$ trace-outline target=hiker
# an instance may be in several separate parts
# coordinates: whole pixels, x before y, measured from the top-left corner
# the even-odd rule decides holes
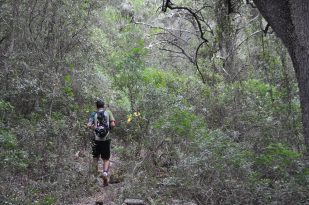
[[[87,127],[94,130],[94,138],[92,148],[93,161],[93,165],[95,169],[95,171],[100,173],[98,166],[99,157],[101,157],[103,161],[103,185],[106,186],[108,185],[108,181],[107,176],[108,178],[109,172],[108,174],[109,168],[110,150],[111,140],[109,136],[111,128],[115,127],[115,120],[112,113],[102,100],[97,100],[96,105],[97,111],[93,112],[88,120]]]

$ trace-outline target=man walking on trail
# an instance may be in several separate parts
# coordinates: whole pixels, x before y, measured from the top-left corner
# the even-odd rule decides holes
[[[100,173],[100,170],[98,170],[98,165],[99,157],[101,157],[103,161],[103,185],[106,186],[108,185],[109,166],[110,162],[109,163],[110,155],[110,150],[111,140],[109,136],[111,127],[112,129],[115,125],[115,120],[111,111],[105,105],[102,100],[97,100],[96,105],[97,111],[92,113],[88,121],[87,126],[95,131],[94,136],[93,144],[92,146],[93,164],[95,168],[95,171]]]

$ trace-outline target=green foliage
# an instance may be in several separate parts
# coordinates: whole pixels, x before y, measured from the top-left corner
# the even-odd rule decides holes
[[[69,86],[65,86],[67,87],[64,87],[64,93],[67,94],[68,97],[73,97],[74,95],[73,89]]]
[[[59,121],[63,120],[65,116],[64,117],[63,113],[57,112],[52,112],[52,119],[56,120],[54,121]]]
[[[301,157],[301,154],[294,151],[290,150],[287,146],[280,143],[276,143],[278,144],[271,144],[265,148],[265,149],[264,153],[257,157],[257,163],[268,166],[274,166],[282,169],[288,166],[300,157]]]
[[[30,195],[34,198],[32,198],[32,202],[24,203],[26,204],[30,204],[47,205],[52,205],[57,204],[57,199],[56,197],[49,194],[42,193],[43,189],[42,187],[38,186],[29,188],[27,195],[28,194]]]
[[[266,96],[273,88],[268,84],[256,79],[250,79],[244,82],[244,90],[245,90],[252,93],[256,93],[257,95],[262,97],[266,97]]]
[[[117,8],[107,6],[105,9],[105,10],[101,15],[102,19],[104,19],[106,23],[110,23],[113,24],[117,22],[121,19],[121,15],[119,11],[119,10],[115,9]]]
[[[144,41],[139,39],[138,39],[136,43],[136,47],[130,48],[126,54],[121,53],[121,56],[117,56],[117,60],[116,64],[115,64],[117,72],[113,79],[113,83],[114,87],[120,91],[119,97],[117,101],[121,103],[125,107],[122,107],[131,112],[136,111],[138,101],[140,100],[143,94],[143,88],[142,90],[143,85],[142,76],[144,68],[144,63],[142,59],[146,53],[146,49],[144,47]],[[116,56],[113,56],[114,59]]]
[[[233,132],[238,129],[247,130],[242,132],[241,140],[242,139],[257,147],[258,150],[263,148],[274,142],[283,142],[287,143],[296,140],[297,142],[296,136],[291,136],[291,132],[298,133],[301,131],[299,122],[300,122],[300,109],[298,100],[293,100],[288,104],[285,103],[285,91],[277,89],[276,87],[257,79],[247,79],[249,80],[234,83],[227,85],[221,85],[215,88],[214,92],[220,93],[217,95],[210,94],[210,98],[208,103],[212,108],[209,112],[210,122],[217,118],[219,113],[219,118],[225,120],[220,125]],[[296,120],[286,124],[278,119],[286,119],[291,113]],[[289,128],[293,127],[293,130],[287,131]],[[234,137],[238,138],[237,133]],[[278,138],[273,137],[278,135]]]
[[[145,2],[144,0],[134,0],[132,1],[131,1],[133,5],[134,8],[137,9],[141,9],[143,5]]]
[[[202,140],[195,141],[198,143],[201,150],[208,150],[210,158],[218,158],[218,162],[214,162],[218,167],[214,169],[216,169],[222,166],[230,166],[231,169],[235,169],[239,168],[243,170],[243,171],[250,166],[250,160],[253,153],[248,149],[241,147],[241,144],[236,143],[229,137],[220,130],[215,130],[210,132],[207,137],[200,139]],[[221,171],[224,171],[225,168],[222,167]],[[224,162],[220,161],[223,160]]]
[[[273,100],[277,100],[279,96],[279,92],[272,86],[257,79],[250,79],[243,82],[238,82],[228,86],[223,87],[225,91],[221,93],[220,96],[222,103],[226,103],[223,101],[232,101],[236,91],[241,93],[243,98],[249,105],[256,106],[265,106],[265,108],[271,104]],[[269,96],[271,92],[272,96]],[[270,98],[272,97],[273,99]]]
[[[4,130],[0,130],[0,143],[1,147],[2,147],[6,150],[10,150],[16,148],[17,144],[16,136],[12,133],[8,131]]]
[[[194,114],[189,112],[190,111],[176,109],[172,114],[162,121],[157,124],[156,126],[158,129],[163,126],[167,129],[169,129],[172,135],[180,136],[185,139],[189,138],[193,138],[196,137],[201,130],[202,129],[206,129],[206,125],[201,118],[200,118]],[[164,122],[164,124],[161,123]]]
[[[297,164],[297,160],[299,160],[301,156],[301,154],[292,150],[290,150],[287,146],[280,143],[275,143],[277,144],[271,144],[265,148],[264,152],[256,157],[255,162],[262,174],[263,173],[271,173],[269,177],[277,176],[284,176],[284,177],[288,176],[288,172],[287,171],[293,165]]]
[[[185,80],[183,79],[175,73],[170,71],[165,71],[154,68],[146,68],[143,72],[143,79],[145,83],[146,84],[150,84],[156,87],[157,88],[164,88],[174,86],[174,84],[175,84],[180,81],[181,81]]]
[[[0,100],[0,113],[7,111],[12,111],[14,107],[8,102],[3,100]]]
[[[29,161],[29,157],[28,152],[21,150],[17,147],[18,143],[15,135],[9,131],[4,130],[0,130],[0,145],[1,149],[0,154],[0,161],[1,166],[5,169],[10,169],[13,171],[19,170],[17,171],[25,170],[28,166],[30,162]]]
[[[70,117],[65,116],[58,118],[57,117],[54,113],[54,115],[55,119],[50,121],[50,122],[52,126],[49,130],[50,134],[52,134],[56,136],[62,135],[61,134],[61,133],[65,133],[70,130],[67,129],[70,129],[68,125],[66,123],[70,121],[69,118]]]
[[[150,35],[155,35],[163,31],[163,29],[159,28],[152,28],[150,32]]]
[[[30,163],[29,158],[28,152],[19,150],[10,150],[3,154],[3,152],[0,157],[2,161],[1,165],[6,169],[10,168],[9,169],[13,172],[11,173],[22,171],[28,170],[27,169]]]
[[[159,71],[160,70],[154,69],[149,68],[144,70],[143,75],[145,83],[150,83],[159,88],[160,87],[166,87],[166,79],[165,81],[163,72]]]
[[[67,83],[72,83],[71,76],[67,74],[65,75],[64,76],[64,81]]]
[[[42,205],[51,205],[56,204],[57,200],[55,197],[51,196],[46,196],[42,201],[37,204]]]
[[[248,176],[248,172],[250,165],[250,151],[243,148],[241,145],[234,142],[220,130],[214,130],[216,131],[211,131],[203,137],[197,138],[190,143],[190,147],[196,147],[195,151],[180,158],[180,162],[175,166],[173,168],[174,177],[170,177],[164,181],[165,185],[173,187],[172,189],[186,190],[188,192],[193,193],[201,200],[207,200],[203,190],[216,190],[216,194],[213,199],[218,198],[225,192],[226,194],[232,192],[234,193],[240,191],[243,184],[243,180]],[[229,196],[225,199],[221,199],[227,203]]]
[[[283,204],[291,202],[299,203],[306,197],[308,181],[308,170],[302,162],[301,151],[303,145],[297,84],[291,73],[292,63],[284,59],[285,52],[271,36],[264,37],[263,49],[256,45],[260,40],[260,35],[249,36],[261,26],[251,15],[244,15],[246,19],[233,21],[227,15],[225,1],[194,2],[187,0],[172,2],[176,5],[187,6],[206,18],[202,28],[209,43],[203,45],[195,56],[195,51],[201,40],[196,33],[196,25],[190,21],[181,22],[183,14],[176,11],[170,15],[155,13],[159,2],[138,0],[128,1],[67,0],[62,2],[54,1],[25,1],[21,4],[4,1],[0,15],[2,22],[12,22],[0,26],[0,32],[4,37],[0,46],[8,56],[2,61],[8,69],[0,69],[0,87],[5,96],[0,101],[0,147],[1,185],[9,187],[3,194],[23,203],[47,205],[60,203],[73,204],[73,197],[91,193],[87,163],[88,154],[83,160],[71,160],[75,152],[82,150],[89,151],[91,131],[86,131],[85,124],[89,113],[95,109],[94,100],[102,97],[105,102],[113,102],[111,107],[118,123],[113,132],[113,152],[126,174],[125,189],[118,195],[117,204],[126,194],[146,198],[150,204],[164,204],[174,197],[202,204]],[[197,73],[195,59],[207,83],[202,83]],[[29,184],[17,180],[24,177],[29,178]],[[17,178],[13,184],[8,179]],[[12,34],[14,38],[14,47],[11,41]],[[299,150],[294,152],[289,146]],[[236,32],[235,27],[243,28]],[[252,20],[248,25],[247,18]],[[20,190],[17,195],[13,192]]]
[[[309,168],[306,168],[306,167],[302,169],[295,174],[295,178],[297,183],[302,185],[305,186],[309,186]]]
[[[14,108],[11,104],[12,103],[6,102],[8,101],[2,100],[0,98],[0,123],[6,119],[4,118],[8,118],[9,117],[8,115],[13,112]]]
[[[64,74],[64,79],[65,83],[64,92],[68,97],[73,98],[74,96],[74,94],[72,86],[72,80],[70,75],[66,74],[65,76]]]
[[[120,107],[128,112],[130,112],[131,107],[131,103],[129,98],[126,94],[122,92],[122,93],[119,94],[117,99],[116,100],[116,104]]]
[[[91,40],[96,49],[97,50],[103,54],[104,54],[104,50],[110,51],[112,48],[109,47],[108,42],[108,37],[105,32],[101,29],[94,27],[91,31],[90,37],[89,37]]]

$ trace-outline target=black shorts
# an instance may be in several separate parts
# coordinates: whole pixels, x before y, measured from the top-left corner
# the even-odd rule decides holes
[[[92,154],[94,158],[99,158],[101,156],[102,159],[105,160],[109,160],[110,158],[110,151],[111,139],[104,141],[94,141],[93,143],[92,150]]]

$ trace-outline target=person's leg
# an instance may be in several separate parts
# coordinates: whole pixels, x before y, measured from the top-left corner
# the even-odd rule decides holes
[[[111,140],[107,140],[103,142],[102,151],[101,156],[103,160],[103,170],[104,172],[108,172],[109,170],[110,160],[109,162],[110,156],[111,155],[110,148]]]
[[[108,175],[109,165],[109,160],[105,159],[103,159],[103,186],[108,186],[108,177],[109,173]]]
[[[108,186],[108,178],[109,172],[108,174],[110,162],[109,160],[110,158],[110,142],[112,141],[108,140],[103,142],[102,152],[101,156],[103,160],[103,184],[104,186]]]
[[[92,153],[93,157],[92,170],[95,175],[97,174],[99,170],[98,169],[98,163],[100,154],[99,151],[99,146],[98,142],[94,141],[92,147]]]
[[[108,172],[109,170],[110,161],[105,159],[104,161],[103,159],[103,170],[104,172]]]

